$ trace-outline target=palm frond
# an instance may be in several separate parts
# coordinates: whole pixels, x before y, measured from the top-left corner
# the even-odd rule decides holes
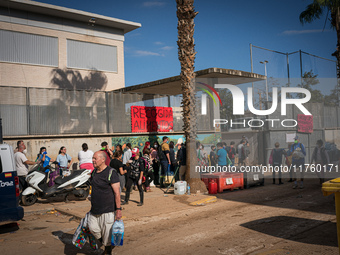
[[[315,20],[318,19],[319,19],[323,12],[323,8],[322,7],[319,3],[315,2],[312,2],[314,3],[308,5],[305,10],[301,13],[299,17],[300,21],[302,24],[306,23],[310,23]]]

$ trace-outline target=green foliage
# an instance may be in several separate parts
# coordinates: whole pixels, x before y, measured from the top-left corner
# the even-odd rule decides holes
[[[227,119],[232,118],[233,114],[233,102],[232,93],[227,89],[217,89],[218,92],[222,102],[222,106],[220,106],[220,114],[221,118],[223,118]]]
[[[340,6],[340,0],[313,0],[313,2],[307,6],[305,10],[301,13],[299,17],[300,21],[302,24],[306,23],[310,23],[317,19],[320,19],[321,15],[325,12],[324,11],[330,12],[331,16],[331,25],[334,29],[336,26],[336,15],[337,10]]]
[[[325,99],[323,94],[322,94],[320,90],[314,89],[313,90],[313,86],[319,84],[319,80],[317,78],[318,75],[314,74],[311,69],[311,71],[307,72],[305,72],[302,78],[302,84],[299,84],[296,86],[307,89],[311,94],[311,98],[309,102],[312,103],[323,103]],[[303,98],[304,96],[305,95],[299,94],[298,93],[298,97]]]
[[[203,144],[215,144],[215,145],[217,144],[219,139],[221,139],[221,135],[219,134],[211,134],[211,135],[204,138],[201,142]]]

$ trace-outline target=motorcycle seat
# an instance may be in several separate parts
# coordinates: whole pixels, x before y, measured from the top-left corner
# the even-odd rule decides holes
[[[85,171],[83,170],[73,170],[72,172],[71,170],[71,175],[66,177],[62,177],[62,176],[57,177],[54,181],[54,183],[60,185],[80,175]]]

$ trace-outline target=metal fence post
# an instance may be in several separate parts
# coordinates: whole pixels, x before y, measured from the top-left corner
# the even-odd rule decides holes
[[[0,144],[4,143],[3,142],[3,138],[2,125],[2,118],[0,118]]]
[[[27,122],[27,135],[30,135],[30,98],[29,93],[30,91],[28,86],[26,89],[26,106]]]
[[[109,131],[110,126],[108,125],[110,125],[109,120],[110,122],[109,117],[110,119],[109,110],[109,103],[108,92],[105,92],[106,109],[106,125],[107,133],[110,133],[110,129]]]

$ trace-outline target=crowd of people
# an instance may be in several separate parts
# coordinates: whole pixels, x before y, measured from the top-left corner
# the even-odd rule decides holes
[[[273,185],[276,181],[276,173],[278,173],[278,183],[279,185],[283,184],[282,180],[282,176],[281,167],[283,163],[283,157],[285,160],[285,164],[289,167],[290,171],[289,170],[290,177],[288,182],[294,182],[293,189],[299,188],[302,189],[304,188],[304,183],[305,163],[309,163],[305,161],[306,153],[305,147],[298,136],[294,136],[294,143],[290,144],[288,150],[281,148],[279,142],[276,142],[271,152],[268,163],[274,167],[277,167],[278,171],[273,171],[272,175],[273,177]],[[330,159],[328,154],[324,146],[322,140],[317,140],[316,145],[313,151],[309,166],[313,163],[320,166],[322,169],[330,164]],[[316,171],[321,185],[324,181],[324,171]]]
[[[198,162],[199,166],[203,167],[206,166],[235,166],[235,159],[238,158],[238,165],[249,165],[249,160],[248,160],[250,152],[250,148],[248,139],[246,136],[242,136],[242,138],[238,145],[236,146],[234,141],[231,141],[229,146],[224,142],[220,142],[215,145],[211,145],[211,151],[209,155],[207,153],[204,149],[204,145],[199,142],[198,141],[196,145]]]
[[[144,202],[144,192],[151,192],[150,184],[158,185],[163,189],[165,186],[165,179],[169,172],[177,173],[174,177],[176,181],[185,179],[185,168],[186,160],[185,143],[183,143],[183,139],[179,139],[177,144],[170,142],[168,137],[164,136],[160,145],[156,140],[152,145],[149,141],[145,143],[144,148],[132,147],[130,143],[122,145],[118,144],[110,148],[107,142],[102,142],[100,150],[105,156],[105,165],[111,167],[116,171],[120,184],[120,192],[125,192],[125,199],[122,203],[127,205],[132,189],[138,190],[140,195],[140,201],[137,206],[142,206]],[[24,141],[18,141],[14,157],[20,184],[20,190],[23,191],[27,186],[25,179],[28,173],[28,165],[33,165],[41,162],[44,168],[52,162],[56,164],[58,175],[64,176],[68,176],[72,173],[70,169],[74,161],[72,157],[68,154],[65,146],[61,147],[56,158],[52,159],[48,154],[46,147],[41,147],[35,161],[28,160],[26,156],[26,146]],[[79,168],[84,169],[94,170],[94,152],[88,148],[87,144],[83,143],[78,154]],[[174,147],[179,148],[176,154],[174,150]]]
[[[181,180],[185,180],[186,164],[186,147],[182,138],[178,139],[177,144],[170,142],[168,136],[163,136],[161,145],[156,140],[152,145],[150,141],[146,141],[143,148],[136,147],[132,147],[130,143],[122,145],[118,144],[110,148],[107,142],[102,142],[100,150],[106,155],[105,161],[105,165],[114,169],[118,174],[120,185],[120,191],[125,193],[125,199],[122,204],[128,204],[132,189],[139,191],[140,197],[139,207],[144,204],[144,192],[151,192],[150,184],[157,185],[164,189],[166,177],[170,173],[175,173],[174,177],[175,181]],[[199,166],[220,166],[249,165],[249,142],[247,137],[243,136],[241,140],[237,145],[233,140],[228,146],[224,141],[211,146],[211,150],[209,154],[204,150],[204,145],[199,142],[196,143],[197,157]],[[57,158],[53,159],[48,156],[46,147],[41,147],[34,163],[26,158],[26,144],[22,141],[18,141],[14,157],[19,178],[20,189],[24,190],[27,186],[25,179],[28,173],[28,165],[33,165],[40,161],[45,168],[51,162],[57,162],[59,175],[66,176],[70,175],[70,168],[74,160],[67,152],[66,146],[60,148]],[[280,144],[277,141],[273,150],[271,151],[268,163],[274,167],[283,165],[282,159],[285,158],[285,164],[297,168],[304,167],[306,153],[304,145],[301,143],[297,135],[295,141],[287,150],[280,148]],[[83,143],[78,154],[79,168],[94,170],[93,158],[94,152],[88,148],[87,144]],[[312,162],[324,165],[330,164],[328,155],[325,151],[322,140],[318,140],[312,155]],[[294,188],[298,187],[303,188],[303,171],[290,171],[290,177],[289,182],[294,182]],[[273,171],[273,185],[276,181],[276,177],[278,177],[278,184],[283,184],[281,171]],[[320,175],[320,182],[323,182],[324,177]]]

